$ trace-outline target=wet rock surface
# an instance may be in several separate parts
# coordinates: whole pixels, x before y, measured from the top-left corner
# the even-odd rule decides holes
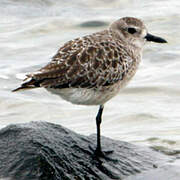
[[[97,179],[104,180],[118,179],[137,180],[157,180],[161,179],[166,180],[179,180],[180,176],[179,166],[172,163],[177,157],[173,156],[169,156],[147,147],[143,147],[120,141],[113,140],[102,136],[102,146],[104,151],[113,150],[114,152],[108,155],[108,158],[103,158],[97,159],[94,155],[92,149],[90,146],[95,148],[96,144],[96,135],[87,136],[81,135],[59,125],[45,122],[29,122],[31,123],[11,125],[0,130],[0,178],[8,178],[16,180],[34,180],[38,179],[43,180],[88,180],[93,180]]]

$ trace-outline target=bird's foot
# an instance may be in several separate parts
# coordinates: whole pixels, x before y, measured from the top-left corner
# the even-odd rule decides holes
[[[98,157],[100,157],[106,159],[108,156],[109,155],[113,153],[113,150],[101,151],[103,150],[97,149],[94,151],[94,155]]]
[[[95,149],[91,146],[88,147],[93,151],[94,155],[93,153],[93,158],[101,162],[103,162],[99,159],[105,159],[106,161],[110,161],[116,163],[117,161],[117,160],[110,157],[111,153],[112,155],[114,151],[113,150],[109,150],[103,151],[102,150],[97,148],[94,150]]]

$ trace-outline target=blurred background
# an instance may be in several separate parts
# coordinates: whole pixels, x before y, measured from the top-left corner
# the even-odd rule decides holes
[[[12,123],[23,123],[31,121],[46,121],[59,124],[85,135],[96,133],[95,118],[98,108],[97,106],[82,106],[74,105],[61,99],[60,97],[50,94],[43,89],[38,89],[14,93],[10,91],[20,85],[26,73],[34,71],[49,62],[51,57],[57,52],[58,48],[68,40],[107,28],[111,22],[125,16],[130,16],[141,18],[145,23],[148,28],[150,33],[163,37],[168,41],[168,44],[156,44],[150,43],[146,45],[143,56],[143,60],[136,75],[126,88],[117,96],[107,103],[104,110],[102,128],[102,134],[110,138],[146,145],[176,149],[180,148],[180,0],[151,0],[147,1],[133,0],[45,0],[1,0],[0,3],[0,113],[0,129]]]

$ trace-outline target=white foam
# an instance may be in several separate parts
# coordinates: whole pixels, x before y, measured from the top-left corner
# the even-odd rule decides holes
[[[26,73],[18,73],[17,75],[16,73],[16,78],[19,79],[23,80],[24,79],[26,78]]]
[[[0,78],[5,79],[9,79],[9,77],[5,75],[0,74]]]

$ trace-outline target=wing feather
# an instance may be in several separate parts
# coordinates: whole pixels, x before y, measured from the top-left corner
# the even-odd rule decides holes
[[[38,87],[62,88],[66,87],[89,88],[96,88],[100,86],[107,86],[115,83],[123,79],[123,77],[127,72],[128,67],[132,65],[132,59],[127,53],[124,48],[112,41],[104,39],[102,40],[98,39],[98,41],[94,40],[89,36],[85,37],[76,39],[75,40],[67,42],[64,46],[60,48],[57,54],[53,57],[51,62],[37,72],[26,76],[31,79],[30,83],[32,88],[32,80],[36,85]]]

